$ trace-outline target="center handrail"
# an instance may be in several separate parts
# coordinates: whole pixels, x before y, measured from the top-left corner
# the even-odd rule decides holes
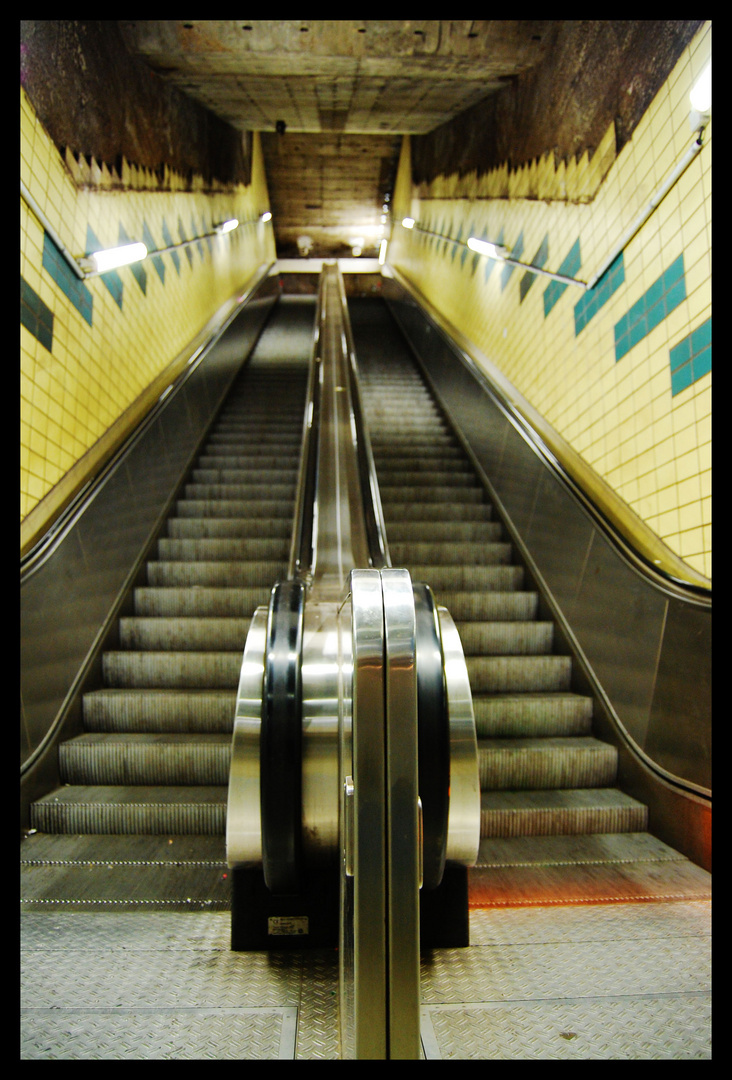
[[[364,514],[370,565],[378,569],[392,567],[386,535],[385,522],[370,439],[363,409],[355,348],[342,273],[337,274],[341,309],[341,316],[343,328],[343,348],[348,360],[352,423],[353,429],[352,435],[356,451],[364,508]]]

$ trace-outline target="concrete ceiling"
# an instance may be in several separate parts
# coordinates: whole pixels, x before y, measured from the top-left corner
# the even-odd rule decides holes
[[[329,257],[350,255],[354,240],[361,238],[363,256],[376,255],[383,231],[382,213],[391,195],[402,134],[426,134],[465,111],[541,61],[546,49],[551,23],[542,21],[362,21],[336,20],[234,21],[144,21],[119,22],[128,51],[145,61],[158,74],[238,130],[261,132],[278,255],[282,258],[298,255],[298,237],[309,236],[311,256]]]

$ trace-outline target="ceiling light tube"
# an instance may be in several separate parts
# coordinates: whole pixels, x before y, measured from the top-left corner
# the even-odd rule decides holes
[[[711,87],[711,60],[709,60],[693,87],[690,93],[690,101],[693,109],[702,114],[706,114],[710,113],[711,109],[712,85]]]
[[[379,256],[379,265],[384,265],[386,259],[386,255],[388,244],[387,238],[383,238],[380,245]]]
[[[113,248],[92,253],[84,259],[78,261],[84,268],[94,273],[103,274],[119,267],[143,260],[147,257],[148,249],[144,243],[132,243]]]
[[[508,250],[504,247],[495,243],[478,239],[471,236],[467,241],[467,246],[472,250],[493,259],[505,259],[508,254]]]

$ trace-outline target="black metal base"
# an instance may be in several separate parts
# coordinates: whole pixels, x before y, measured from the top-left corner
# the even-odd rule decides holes
[[[423,889],[420,893],[420,944],[422,948],[459,948],[469,946],[468,871],[467,867],[446,865],[441,883],[438,887],[430,891]]]
[[[262,869],[245,869],[237,868],[232,871],[232,902],[231,947],[233,951],[277,950],[337,947],[339,934],[339,895],[340,883],[339,868],[308,871],[304,888],[296,895],[273,895],[266,886]]]

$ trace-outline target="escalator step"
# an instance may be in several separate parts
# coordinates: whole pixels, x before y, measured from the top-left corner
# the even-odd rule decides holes
[[[231,561],[223,560],[203,562],[161,561],[149,562],[147,570],[148,584],[153,587],[190,587],[201,586],[208,587],[227,586],[232,588],[261,585],[270,585],[287,573],[287,563],[280,561],[263,562],[257,561]]]
[[[255,538],[222,538],[203,537],[182,539],[178,538],[161,538],[158,542],[158,556],[161,561],[173,561],[262,560],[270,563],[276,560],[284,565],[289,555],[289,543],[285,537]]]
[[[479,622],[463,622],[457,625],[465,656],[486,655],[518,655],[552,653],[554,630],[553,622],[526,621],[522,622],[501,621]]]
[[[59,750],[59,765],[62,782],[73,785],[94,785],[98,784],[121,785],[226,785],[228,781],[231,741],[230,736],[222,734],[185,734],[181,733],[159,734],[122,734],[88,733],[61,743]]]
[[[157,835],[166,834],[222,834],[225,830],[227,791],[226,785],[206,786],[184,786],[69,785],[57,789],[34,803],[31,808],[31,827],[46,833],[105,834],[136,833]]]
[[[236,702],[236,690],[150,690],[109,688],[93,691],[84,696],[83,705],[85,730],[103,732],[166,732],[170,731],[232,734]]]
[[[467,656],[466,661],[471,688],[476,693],[486,693],[554,691],[566,691],[570,689],[571,673],[571,657],[545,655],[541,656]]]
[[[131,652],[109,651],[103,655],[103,673],[106,686],[164,688],[237,688],[243,654],[238,650],[233,652]]]
[[[479,739],[479,772],[481,788],[494,791],[566,788],[605,787],[613,782],[617,768],[617,752],[615,748],[590,737],[550,737],[546,738]]]
[[[648,808],[631,797],[613,788],[593,789],[595,788],[533,791],[519,791],[481,792],[481,837],[502,837],[619,832],[637,832],[646,830],[648,822]]]
[[[286,517],[261,520],[232,516],[221,518],[208,517],[202,518],[191,517],[169,518],[166,531],[171,539],[229,538],[234,539],[269,538],[282,540],[288,546],[291,530],[291,521]]]
[[[238,588],[214,587],[200,587],[193,589],[182,587],[140,587],[134,590],[134,610],[138,616],[213,617],[251,617],[256,607],[268,604],[271,591],[271,586]]]
[[[567,693],[525,693],[487,694],[474,693],[473,706],[478,738],[499,737],[529,738],[547,736],[589,735],[591,731],[593,710],[591,699],[582,695]]]
[[[244,618],[166,618],[122,617],[119,622],[120,632],[120,644],[124,649],[137,650],[243,651],[251,620]]]

